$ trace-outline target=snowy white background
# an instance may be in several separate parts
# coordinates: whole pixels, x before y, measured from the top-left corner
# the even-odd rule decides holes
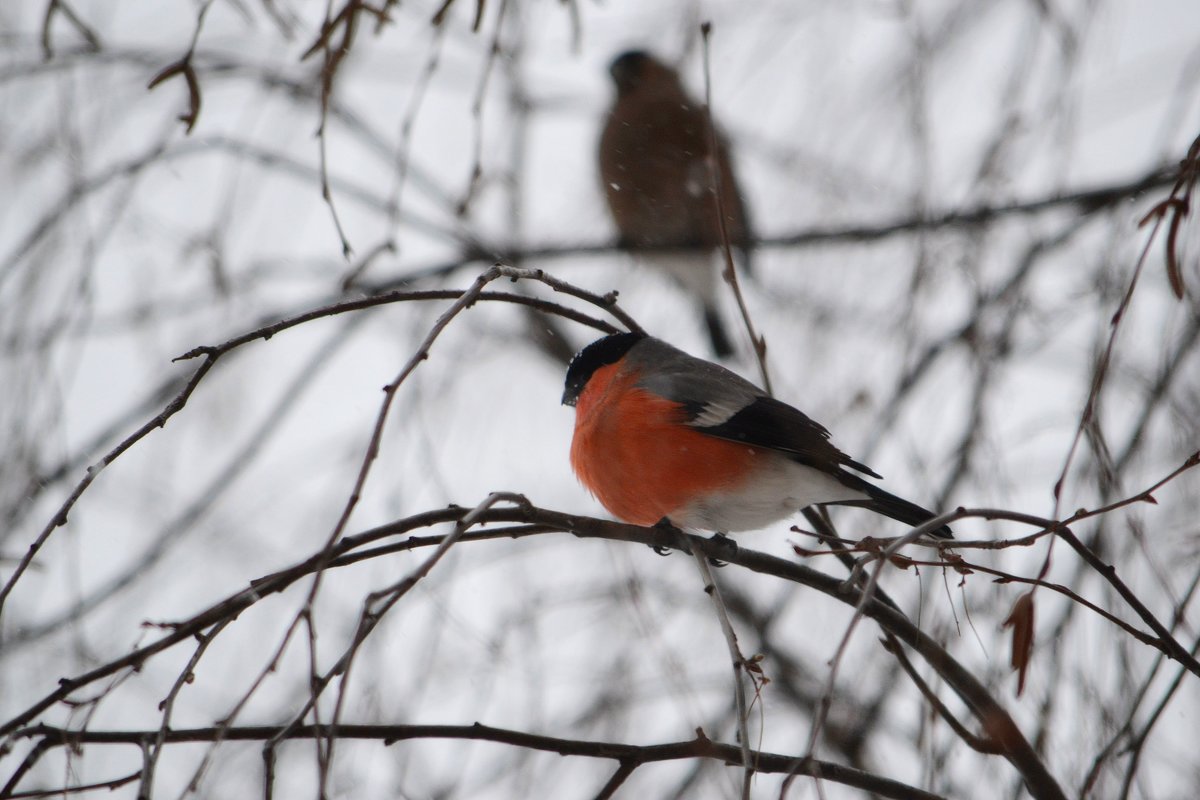
[[[762,246],[745,294],[765,339],[776,393],[832,428],[835,443],[885,476],[887,488],[930,507],[987,506],[1054,516],[1053,485],[1064,465],[1114,313],[1150,233],[1136,224],[1170,189],[1169,179],[1093,210],[1068,202],[968,223],[857,235],[855,230],[1133,183],[1178,162],[1200,130],[1200,5],[1180,2],[491,2],[472,33],[473,3],[458,0],[440,30],[429,23],[439,3],[401,4],[380,33],[366,16],[333,87],[324,145],[333,203],[354,253],[347,262],[320,184],[320,55],[300,60],[320,31],[324,3],[216,1],[206,7],[193,60],[204,100],[193,132],[182,130],[188,95],[179,76],[147,92],[152,76],[187,52],[201,7],[193,3],[78,2],[70,6],[100,39],[94,51],[59,12],[44,57],[41,2],[0,6],[0,579],[4,581],[92,464],[164,407],[200,362],[171,359],[274,321],[450,264],[412,288],[465,287],[497,256],[553,246],[559,254],[520,262],[601,293],[619,288],[622,306],[651,332],[700,355],[707,342],[686,296],[615,248],[593,165],[612,55],[636,45],[679,64],[693,93],[704,91],[699,22],[710,19],[713,114],[730,137]],[[57,686],[162,635],[143,623],[181,620],[320,549],[346,506],[383,394],[449,301],[398,303],[310,322],[224,356],[179,413],[104,469],[11,590],[0,617],[0,721],[8,721]],[[387,616],[360,653],[345,693],[344,722],[493,725],[553,736],[643,744],[734,735],[729,657],[692,562],[636,546],[550,535],[459,546]],[[399,393],[349,533],[452,503],[473,506],[494,490],[521,492],[540,507],[603,516],[566,465],[572,413],[559,405],[563,367],[531,343],[526,316],[510,306],[482,302],[456,319]],[[887,590],[1007,705],[1069,796],[1079,796],[1094,760],[1127,720],[1144,727],[1180,668],[1095,615],[1045,590],[1038,594],[1038,640],[1025,693],[1017,699],[1003,622],[1022,587],[927,569],[886,573]],[[1084,438],[1065,485],[1059,516],[1135,494],[1180,465],[1200,440],[1196,224],[1187,222],[1178,237],[1188,296],[1171,296],[1157,238],[1120,331],[1093,430]],[[817,754],[954,797],[1020,797],[1020,780],[1005,760],[972,752],[929,709],[864,622],[835,683],[830,731]],[[593,797],[614,764],[462,741],[339,744],[328,792],[337,797]],[[731,568],[717,576],[748,607],[733,614],[746,653],[763,652],[769,683],[749,727],[759,749],[800,755],[849,609],[814,592]],[[1078,528],[1166,623],[1200,575],[1196,474],[1186,473],[1154,497]],[[248,610],[214,640],[173,708],[172,727],[211,726],[229,714],[272,658],[310,585],[305,582]],[[157,730],[162,701],[194,649],[186,643],[78,693],[85,706],[55,705],[37,720],[96,730]],[[1187,673],[1147,739],[1129,797],[1194,797],[1199,783],[1200,678]],[[314,610],[319,667],[326,670],[347,646],[365,596],[407,575],[425,553],[384,556],[327,574]],[[259,743],[166,747],[152,796],[179,796],[208,754],[198,796],[261,796]],[[736,797],[738,769],[688,760],[640,767],[618,797]],[[44,757],[19,788],[90,784],[141,769],[138,747],[92,745]],[[298,636],[237,717],[238,724],[281,724],[309,697],[307,638]],[[1060,542],[1048,576],[1137,625],[1136,615]],[[311,742],[282,746],[275,797],[316,795]],[[1033,547],[965,554],[974,561],[1031,578],[1046,559],[1046,540]],[[1118,748],[1092,786],[1093,797],[1120,797],[1131,759]],[[801,536],[779,525],[739,542],[788,559]],[[847,510],[834,517],[846,536],[900,534],[899,526]],[[1031,530],[970,519],[955,526],[959,539],[1000,539]],[[30,750],[20,737],[0,753],[0,786]],[[1200,612],[1187,603],[1179,641],[1196,642]],[[348,292],[341,281],[359,260],[387,243]],[[733,368],[754,379],[757,370],[744,335]],[[761,776],[753,796],[778,797],[780,776]],[[596,334],[560,321],[573,349]],[[817,797],[815,783],[802,779],[789,796]],[[859,796],[826,781],[825,797]],[[831,557],[810,563],[843,576]]]

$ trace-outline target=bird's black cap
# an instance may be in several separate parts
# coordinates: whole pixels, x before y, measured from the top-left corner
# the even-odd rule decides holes
[[[567,368],[562,404],[574,406],[580,394],[593,374],[602,367],[618,362],[633,346],[646,337],[644,333],[621,333],[607,336],[592,342],[575,355]]]

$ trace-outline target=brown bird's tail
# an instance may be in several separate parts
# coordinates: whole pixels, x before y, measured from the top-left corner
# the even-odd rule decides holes
[[[717,309],[713,306],[706,304],[703,307],[703,315],[709,334],[712,347],[715,355],[721,358],[726,358],[733,354],[734,350]]]

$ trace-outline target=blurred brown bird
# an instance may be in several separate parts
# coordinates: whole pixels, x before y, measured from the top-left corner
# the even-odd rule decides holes
[[[749,272],[750,225],[724,137],[717,133],[714,160],[705,107],[689,98],[676,71],[644,51],[628,51],[615,58],[609,69],[617,91],[599,142],[599,169],[610,211],[625,247],[669,246],[710,250],[721,246],[720,209],[712,167],[717,168],[726,229],[731,244],[740,250],[743,271]],[[715,354],[723,357],[732,353],[732,345],[718,314],[716,299],[719,285],[710,253],[663,252],[639,254],[646,262],[665,270],[700,302]]]

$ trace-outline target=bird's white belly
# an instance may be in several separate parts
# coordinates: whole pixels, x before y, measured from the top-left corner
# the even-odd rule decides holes
[[[679,527],[724,532],[756,530],[790,516],[805,507],[816,504],[868,499],[866,494],[848,487],[825,473],[781,456],[769,460],[745,485],[736,489],[713,494],[671,515],[671,522]]]

